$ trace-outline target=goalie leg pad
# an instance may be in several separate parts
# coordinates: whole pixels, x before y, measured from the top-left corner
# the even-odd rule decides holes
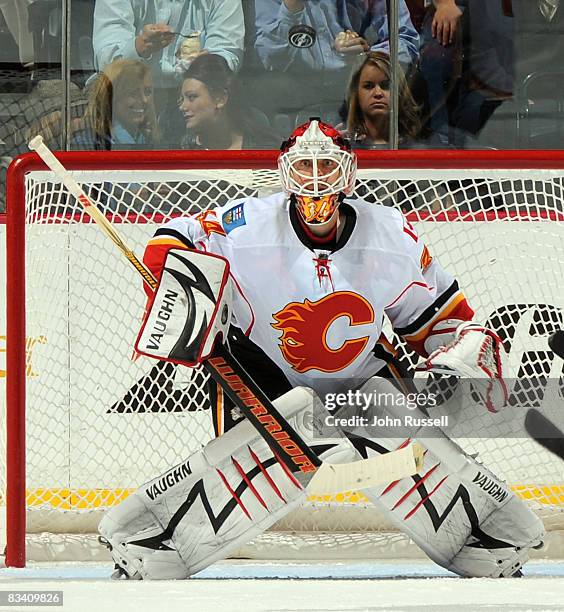
[[[489,472],[477,463],[476,468],[482,473],[484,490],[452,473],[442,466],[438,458],[428,450],[421,475],[404,479],[395,484],[364,490],[365,494],[399,530],[407,535],[435,562],[458,575],[470,577],[498,577],[514,575],[528,559],[530,549],[541,547],[545,532],[543,523],[528,507]],[[387,439],[375,441],[380,447],[393,443],[390,448],[395,448],[398,441]],[[493,497],[498,496],[501,503]]]
[[[221,559],[261,533],[306,500],[305,488],[294,475],[279,463],[271,450],[248,421],[242,421],[221,437],[211,441],[202,449],[161,476],[147,483],[118,506],[107,512],[99,526],[100,533],[107,542],[120,573],[130,578],[160,579],[185,578]],[[306,441],[312,439],[311,422],[305,415],[306,408],[311,409],[314,399],[313,391],[297,388],[274,401],[275,406]],[[334,448],[342,445],[347,450],[336,454],[339,460],[349,461],[358,456],[348,440],[344,437]]]
[[[462,576],[499,577],[507,577],[514,576],[528,560],[531,549],[542,548],[545,531],[543,523],[526,505],[521,499],[513,495],[503,507],[497,509],[481,521],[479,537],[471,535],[457,554],[452,559],[449,569]],[[500,542],[508,543],[508,546],[501,546]]]
[[[438,428],[425,428],[426,438],[417,438],[427,449],[423,468],[419,474],[390,484],[365,490],[365,494],[388,518],[398,529],[406,534],[436,563],[462,576],[502,577],[514,575],[527,560],[530,549],[540,547],[545,534],[544,525],[528,506],[489,470],[463,451]],[[405,442],[405,438],[359,438],[354,439],[355,446],[363,457],[396,449]],[[383,391],[398,394],[389,381],[372,379],[360,390],[366,392]],[[374,407],[383,415],[400,416],[391,405]],[[425,416],[415,411],[415,416]]]
[[[156,517],[149,512],[143,502],[137,495],[133,494],[105,515],[99,525],[100,542],[110,550],[116,569],[112,576],[113,579],[127,579],[140,580],[146,578],[180,579],[188,577],[186,567],[176,550],[169,543],[163,542],[159,548],[148,548],[144,546],[137,546],[136,541],[152,538],[159,538],[163,531],[161,524],[157,521]]]

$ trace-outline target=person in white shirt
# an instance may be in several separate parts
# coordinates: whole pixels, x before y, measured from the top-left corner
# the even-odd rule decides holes
[[[22,65],[32,64],[34,60],[33,38],[28,24],[29,20],[28,7],[32,0],[0,0],[0,10],[3,15],[9,30],[18,46],[19,54],[19,59]]]

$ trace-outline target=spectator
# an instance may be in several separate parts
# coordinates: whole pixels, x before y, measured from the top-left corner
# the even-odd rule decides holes
[[[265,68],[281,72],[291,70],[294,65],[305,65],[314,70],[336,70],[347,67],[351,59],[360,52],[369,50],[389,52],[388,20],[385,0],[354,0],[347,2],[343,0],[261,0],[255,0],[257,33],[256,40],[257,50]],[[399,60],[407,65],[418,56],[418,35],[413,26],[404,0],[400,0],[400,49]],[[306,25],[314,29],[316,39],[310,47],[297,47],[287,43],[291,26]],[[337,37],[342,31],[356,32],[354,27],[358,28],[358,34],[348,40],[341,40]]]
[[[472,138],[478,136],[494,112],[503,102],[512,98],[514,85],[514,50],[515,20],[506,2],[487,0],[472,0],[467,6],[468,20],[468,39],[465,52],[465,69],[459,102],[453,113],[453,122],[459,136],[456,143],[459,146],[472,146]],[[494,140],[484,141],[480,145],[496,146],[505,144]],[[500,134],[503,141],[507,137],[505,125],[504,134]]]
[[[184,74],[179,105],[185,121],[187,132],[181,146],[188,149],[239,149],[278,148],[279,136],[262,123],[268,121],[260,112],[248,107],[243,113],[239,100],[236,77],[224,58],[213,54],[206,54],[195,59]]]
[[[358,55],[367,51],[389,51],[388,20],[385,0],[255,0],[256,16],[256,50],[263,68],[274,77],[269,80],[267,76],[264,80],[263,89],[271,94],[273,106],[279,105],[282,99],[289,98],[289,107],[283,110],[291,112],[302,107],[326,105],[327,109],[337,109],[340,103],[342,91],[352,64]],[[400,0],[399,57],[401,62],[407,65],[417,58],[419,41],[418,35],[411,22],[405,0]]]
[[[33,64],[34,60],[33,38],[28,25],[29,18],[28,11],[28,6],[32,0],[0,0],[0,10],[3,14],[5,20],[9,30],[18,46],[20,63],[24,66],[29,66]]]
[[[151,71],[147,65],[139,61],[128,59],[120,59],[110,63],[91,85],[89,93],[89,101],[85,119],[87,128],[75,134],[73,141],[74,147],[99,150],[149,148],[157,145],[160,139],[155,116]]]
[[[181,125],[172,123],[169,118],[174,115],[178,87],[177,68],[184,68],[182,43],[192,40],[200,49],[202,53],[215,53],[225,58],[232,70],[238,71],[242,57],[245,28],[241,0],[97,0],[95,4],[93,38],[96,69],[101,70],[105,65],[118,58],[128,58],[146,62],[152,68],[156,105],[159,110],[159,120],[165,117],[168,130],[164,136],[169,147],[179,146],[178,135],[182,129]],[[193,39],[189,36],[199,32],[199,38]]]
[[[347,116],[346,129],[343,134],[350,140],[353,148],[360,149],[377,149],[386,148],[389,141],[390,97],[390,60],[387,54],[380,52],[370,52],[351,76],[346,97]],[[417,190],[412,181],[398,181],[394,183],[394,189],[390,191],[386,182],[369,180],[357,186],[357,194],[361,197],[389,206],[399,206],[405,212],[414,209],[436,212],[449,207],[453,204],[444,184],[437,184],[434,188],[429,181],[417,181]],[[411,148],[416,147],[421,128],[418,108],[412,95],[403,71],[399,70],[398,74],[399,80],[399,105],[398,114],[399,148]]]
[[[223,56],[232,70],[238,71],[243,50],[244,24],[241,0],[172,0],[168,2],[161,0],[97,0],[95,5],[93,39],[96,67],[100,70],[117,58],[126,58],[144,61],[152,66],[156,87],[173,86],[178,51],[185,37],[195,32],[200,32],[200,44],[203,51]]]
[[[383,52],[369,52],[361,64],[354,72],[349,83],[346,100],[347,110],[346,135],[351,141],[352,146],[358,148],[379,148],[389,142],[390,91],[390,57]],[[419,134],[420,125],[418,110],[402,70],[398,72],[399,78],[399,134],[400,146],[406,147],[412,145]]]
[[[432,0],[432,3],[421,0],[411,0],[410,8],[418,7],[422,18],[421,34],[420,62],[418,67],[417,76],[412,84],[415,97],[421,100],[426,118],[424,122],[430,132],[433,143],[439,146],[448,146],[451,141],[450,118],[450,101],[455,100],[460,80],[462,57],[462,32],[461,21],[467,0]]]

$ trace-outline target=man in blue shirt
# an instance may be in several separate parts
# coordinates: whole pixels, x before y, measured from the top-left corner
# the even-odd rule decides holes
[[[261,106],[267,112],[284,116],[292,123],[297,112],[299,122],[303,116],[319,115],[329,122],[337,123],[346,85],[355,62],[359,55],[369,50],[389,52],[387,0],[255,0],[255,48],[263,74],[259,78],[259,87],[262,92]],[[400,0],[399,31],[399,61],[406,67],[418,57],[419,37],[411,21],[409,12],[404,0]]]
[[[96,69],[101,70],[115,59],[123,57],[148,62],[153,66],[154,83],[156,87],[177,86],[174,78],[178,50],[185,38],[179,34],[188,35],[194,32],[200,32],[200,44],[202,51],[217,54],[225,58],[232,70],[238,71],[243,52],[244,24],[241,0],[97,0],[95,5],[93,39]]]
[[[306,66],[314,70],[337,70],[346,68],[358,53],[366,50],[389,52],[389,38],[386,0],[255,0],[256,14],[256,46],[258,54],[265,68],[274,71],[287,71],[297,67]],[[400,0],[399,31],[399,60],[404,64],[409,64],[418,57],[419,37],[411,21],[409,12],[404,0]],[[312,46],[305,48],[296,47],[288,43],[290,28],[299,25],[307,25],[316,31],[316,40]],[[338,34],[347,30],[355,32],[359,35],[341,44]]]

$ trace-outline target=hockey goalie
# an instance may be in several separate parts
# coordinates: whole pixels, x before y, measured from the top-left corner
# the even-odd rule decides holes
[[[382,331],[384,320],[422,357],[425,370],[473,379],[486,410],[499,411],[508,402],[503,370],[504,348],[494,332],[480,325],[455,279],[434,259],[414,229],[398,210],[353,198],[357,160],[349,144],[335,129],[315,118],[297,128],[282,145],[278,163],[283,191],[263,198],[248,197],[190,217],[175,218],[158,229],[146,248],[144,261],[161,283],[151,298],[137,347],[144,354],[191,365],[212,354],[214,342],[223,342],[299,434],[324,461],[338,463],[390,452],[409,441],[398,435],[366,436],[351,427],[329,441],[313,435],[305,416],[306,407],[330,394],[356,390],[366,393],[389,389],[407,392],[405,373]],[[116,565],[115,577],[134,579],[187,578],[246,543],[305,501],[307,491],[215,385],[209,384],[216,439],[140,489],[105,515],[99,527],[102,541],[109,547]],[[421,441],[427,450],[421,474],[363,491],[368,498],[437,563],[460,576],[506,577],[518,575],[532,548],[541,547],[545,529],[539,518],[494,474],[450,440],[440,428],[428,428]],[[180,295],[188,314],[181,320],[172,319],[172,302]],[[395,407],[377,405],[374,411],[394,416]]]

